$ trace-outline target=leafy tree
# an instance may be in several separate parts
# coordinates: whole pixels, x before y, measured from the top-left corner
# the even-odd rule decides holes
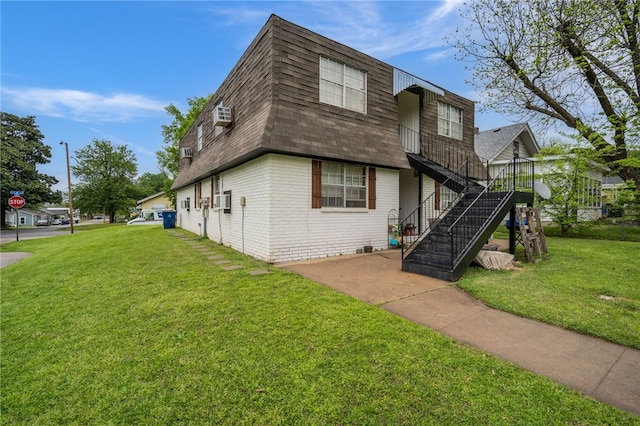
[[[138,199],[143,198],[162,192],[166,181],[167,177],[164,173],[154,174],[148,172],[143,174],[137,178],[135,184],[138,196],[137,194],[136,198]]]
[[[1,122],[0,130],[1,150],[1,166],[0,170],[1,182],[0,224],[4,227],[6,222],[5,213],[8,207],[8,200],[11,196],[10,191],[23,191],[28,207],[36,208],[47,202],[61,202],[61,194],[50,189],[59,181],[54,177],[37,172],[37,164],[49,164],[51,156],[51,147],[42,142],[44,137],[36,124],[34,116],[21,117],[8,113],[0,112]]]
[[[179,143],[198,116],[208,103],[212,96],[211,94],[205,97],[187,98],[189,109],[184,115],[175,105],[171,104],[164,109],[173,117],[173,121],[168,125],[162,125],[163,145],[163,149],[156,152],[156,157],[162,171],[165,175],[169,176],[166,180],[163,189],[173,204],[176,205],[176,195],[175,191],[171,191],[172,184],[179,171]]]
[[[457,32],[452,41],[463,58],[473,60],[473,78],[470,83],[488,95],[485,106],[499,112],[520,115],[528,115],[544,124],[563,124],[576,131],[579,136],[588,142],[600,161],[624,179],[633,181],[636,191],[640,194],[640,177],[638,160],[628,156],[629,149],[638,144],[640,132],[640,40],[638,36],[640,25],[640,0],[536,0],[522,1],[500,0],[477,0],[466,4],[461,15],[470,21],[470,26]]]
[[[135,191],[133,181],[137,172],[137,162],[134,154],[124,146],[113,146],[110,141],[94,139],[92,144],[86,146],[74,152],[77,165],[72,166],[73,173],[81,181],[74,190],[74,207],[76,206],[85,213],[105,213],[109,218],[109,222],[113,224],[117,212],[127,213],[135,206]]]
[[[594,162],[588,158],[591,151],[576,149],[566,144],[554,144],[553,146],[541,149],[541,154],[537,157],[541,160],[552,158],[551,164],[541,177],[543,181],[551,191],[551,198],[542,202],[542,206],[547,214],[551,217],[554,223],[560,226],[561,236],[566,236],[568,232],[580,219],[580,209],[586,211],[594,205],[599,205],[600,194],[590,190],[588,176],[589,164]]]

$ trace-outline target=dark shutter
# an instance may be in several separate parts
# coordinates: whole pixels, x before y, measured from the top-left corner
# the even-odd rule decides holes
[[[368,187],[368,191],[369,195],[368,200],[368,205],[369,209],[376,209],[376,169],[372,167],[369,168]]]
[[[436,181],[434,183],[434,210],[440,210],[440,183]]]
[[[322,208],[322,174],[321,161],[317,160],[312,160],[312,208]]]

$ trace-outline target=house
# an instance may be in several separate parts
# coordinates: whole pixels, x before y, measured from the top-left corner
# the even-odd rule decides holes
[[[480,159],[487,163],[490,176],[496,176],[512,158],[514,154],[522,158],[534,158],[540,154],[540,147],[528,123],[519,123],[479,132],[479,129],[474,129],[474,148],[476,153]]]
[[[62,219],[66,224],[70,220],[69,209],[68,207],[49,207],[51,206],[45,208],[46,212],[53,218],[57,218]],[[75,223],[79,223],[80,212],[74,209],[74,219]]]
[[[495,176],[506,166],[514,155],[528,159],[534,162],[536,179],[547,184],[552,190],[565,185],[565,182],[558,182],[553,176],[572,165],[562,156],[540,156],[540,148],[530,127],[527,123],[519,123],[480,132],[476,131],[475,140],[475,152],[482,159],[487,162],[490,175]],[[586,172],[578,186],[577,190],[581,192],[578,197],[577,216],[579,221],[590,221],[600,219],[602,210],[602,187],[603,175],[608,169],[590,160],[586,165]],[[550,222],[552,220],[549,209],[552,207],[539,196],[535,199],[540,210],[542,221]]]
[[[22,208],[17,210],[18,214],[18,220],[19,226],[35,226],[38,220],[49,220],[50,216],[46,213],[42,211],[34,210],[26,208]],[[16,226],[16,210],[11,209],[6,211],[6,219],[7,225],[12,227]]]
[[[455,265],[424,265],[416,256],[427,242],[424,233],[432,232],[440,221],[436,218],[458,202],[451,199],[444,207],[438,195],[445,187],[461,196],[483,187],[477,181],[486,178],[486,170],[473,151],[474,102],[346,46],[272,15],[257,35],[180,142],[179,172],[172,187],[177,191],[177,225],[267,262],[282,262],[361,252],[365,246],[376,250],[388,248],[391,235],[402,239],[403,269],[455,280],[466,267],[468,253],[445,254],[449,248],[430,247],[448,259],[465,257]],[[468,228],[456,242],[478,232]],[[475,250],[478,242],[465,242]],[[438,256],[424,255],[426,262]]]
[[[172,204],[168,197],[166,196],[165,192],[160,192],[136,201],[136,210],[140,211],[145,210],[154,210],[159,211],[168,209],[172,208]]]

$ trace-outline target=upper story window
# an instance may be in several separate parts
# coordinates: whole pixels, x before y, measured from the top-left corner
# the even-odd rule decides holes
[[[198,125],[197,130],[197,147],[198,151],[202,150],[203,144],[203,127],[202,125]]]
[[[444,136],[459,140],[463,140],[462,122],[463,124],[463,111],[459,108],[450,105],[443,102],[438,102],[438,134]]]
[[[366,113],[366,83],[367,75],[366,73],[343,64],[321,56],[320,59],[320,101],[326,103],[359,112]]]

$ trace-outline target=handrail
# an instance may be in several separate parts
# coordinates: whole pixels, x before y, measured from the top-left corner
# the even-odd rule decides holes
[[[519,189],[533,191],[533,181],[534,177],[533,168],[533,161],[515,157],[508,163],[501,170],[477,196],[473,200],[470,204],[447,229],[447,234],[449,235],[451,250],[450,252],[452,268],[454,263],[464,247],[459,250],[455,250],[456,239],[453,234],[455,230],[460,228],[459,223],[467,218],[470,210],[478,207],[479,201],[485,194],[503,192],[506,194],[512,193]],[[477,225],[472,228],[473,235],[462,235],[467,242],[473,239],[478,232]],[[507,197],[504,197],[498,205],[493,204],[494,210],[502,206],[506,201]],[[463,227],[463,232],[467,229]],[[530,167],[530,171],[526,169]],[[485,225],[483,224],[480,229]]]
[[[475,161],[470,161],[476,156],[472,152],[470,156],[469,148],[464,148],[448,139],[446,140],[441,136],[422,133],[398,123],[398,133],[405,152],[417,154],[439,165],[447,168],[451,170],[458,170],[463,163],[467,162],[469,170],[466,176],[480,180],[490,180],[488,168],[479,158]]]
[[[464,194],[460,193],[450,204],[447,208],[442,210],[439,215],[432,217],[424,217],[425,220],[419,222],[414,219],[421,219],[420,214],[421,211],[427,212],[426,208],[428,204],[433,203],[435,208],[435,203],[436,191],[426,198],[423,202],[400,222],[400,232],[402,232],[403,244],[401,244],[402,252],[402,258],[405,258],[405,253],[409,253],[418,243],[423,237],[427,233],[435,226],[432,225],[439,222],[442,216],[449,212],[452,206],[455,205]],[[423,222],[422,229],[418,229],[418,235],[404,235],[406,230],[410,230],[415,229],[415,223]],[[414,237],[408,246],[405,247],[405,240],[406,236],[410,236]],[[467,167],[467,161],[455,171],[456,174],[460,174],[461,169]],[[439,185],[442,187],[450,180],[452,180],[452,175]],[[435,211],[440,209],[432,208],[429,211]],[[434,222],[426,226],[425,222]],[[409,224],[414,225],[412,229]]]

